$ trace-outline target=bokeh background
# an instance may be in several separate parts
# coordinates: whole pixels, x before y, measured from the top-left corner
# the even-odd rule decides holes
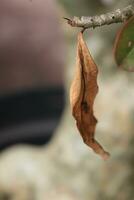
[[[134,199],[134,152],[133,148],[134,140],[134,94],[133,89],[134,77],[133,73],[126,72],[118,68],[114,60],[113,51],[113,46],[117,31],[121,26],[121,24],[115,24],[94,29],[88,30],[84,33],[84,37],[91,53],[99,69],[98,81],[99,89],[95,102],[94,109],[98,122],[96,130],[96,138],[111,154],[110,159],[105,162],[83,143],[72,116],[69,103],[69,90],[75,67],[75,63],[77,35],[80,29],[71,27],[64,21],[63,17],[87,15],[98,15],[118,8],[122,8],[132,2],[123,0],[46,0],[1,0],[0,9],[0,200],[130,200]]]

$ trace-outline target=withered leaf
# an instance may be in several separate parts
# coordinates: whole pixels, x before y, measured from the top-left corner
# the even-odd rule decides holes
[[[74,79],[71,86],[70,93],[70,101],[72,110],[72,114],[74,117],[76,121],[77,127],[83,139],[84,143],[88,145],[90,147],[98,154],[104,159],[106,159],[109,157],[109,153],[105,151],[101,145],[94,139],[95,130],[97,121],[95,117],[94,116],[93,110],[93,106],[96,95],[98,91],[97,78],[98,70],[96,64],[95,64],[93,59],[90,54],[88,49],[84,41],[81,31],[78,35],[77,55],[76,62],[76,70]]]

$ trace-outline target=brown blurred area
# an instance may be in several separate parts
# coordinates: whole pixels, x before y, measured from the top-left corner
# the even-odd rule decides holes
[[[63,57],[64,48],[63,39],[59,24],[56,6],[54,0],[31,0],[33,1],[27,0],[1,0],[0,5],[0,94],[20,90],[24,90],[30,88],[34,88],[48,86],[59,86],[63,84],[63,75],[64,55]]]
[[[53,0],[11,0],[1,0],[0,5],[0,139],[0,150],[11,145],[21,143],[44,144],[49,140],[58,124],[64,105],[64,40],[61,28],[59,14],[56,2]]]

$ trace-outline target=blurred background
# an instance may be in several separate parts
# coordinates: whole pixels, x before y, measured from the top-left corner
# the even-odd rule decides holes
[[[88,30],[84,33],[84,37],[90,51],[99,69],[98,81],[99,89],[95,102],[94,109],[98,122],[96,129],[96,138],[111,154],[110,160],[104,162],[83,143],[72,116],[69,103],[69,90],[75,68],[75,63],[77,35],[80,29],[71,27],[64,21],[63,17],[69,17],[87,15],[97,15],[123,7],[134,1],[129,1],[121,0],[117,1],[113,0],[26,0],[1,0],[0,9],[0,200],[112,200],[130,200],[134,199],[134,155],[133,150],[134,138],[133,134],[134,126],[134,94],[133,89],[134,77],[133,73],[126,72],[118,68],[115,63],[113,53],[113,46],[116,34],[122,24],[115,24],[94,29]]]

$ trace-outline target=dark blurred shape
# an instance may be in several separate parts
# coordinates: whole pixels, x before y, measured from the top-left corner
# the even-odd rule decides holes
[[[1,126],[0,135],[0,150],[10,145],[17,143],[21,143],[44,144],[50,140],[57,125],[61,116],[64,105],[64,89],[56,87],[57,88],[52,88],[47,88],[43,90],[39,90],[24,92],[19,93],[15,95],[9,95],[5,97],[0,97],[0,128]]]
[[[64,105],[64,86],[63,82],[64,50],[64,43],[58,20],[56,6],[53,0],[40,0],[36,1],[22,0],[1,0],[0,13],[0,150],[10,145],[18,143],[22,143],[43,144],[49,141],[59,121]]]

